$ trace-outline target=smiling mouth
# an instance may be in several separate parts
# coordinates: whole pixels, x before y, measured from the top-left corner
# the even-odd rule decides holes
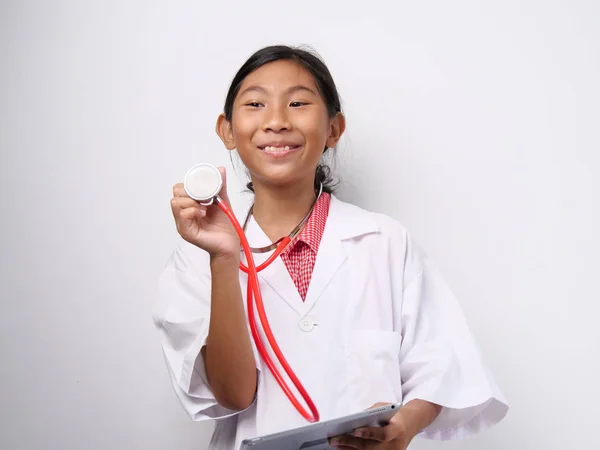
[[[280,155],[285,154],[298,149],[302,146],[298,145],[286,145],[284,146],[269,146],[259,147],[260,150],[266,153],[274,155]]]

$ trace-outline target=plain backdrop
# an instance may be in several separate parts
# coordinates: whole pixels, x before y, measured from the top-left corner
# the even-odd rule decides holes
[[[177,239],[169,205],[171,188],[193,163],[210,162],[228,166],[234,206],[244,202],[245,173],[234,158],[236,173],[213,128],[231,78],[247,57],[262,45],[278,43],[313,46],[326,60],[342,94],[348,129],[337,151],[341,198],[400,220],[435,260],[460,299],[476,337],[512,408],[503,423],[471,440],[446,443],[417,441],[413,449],[502,449],[587,450],[600,448],[600,412],[599,239],[600,5],[596,0],[398,1],[207,2],[203,1],[1,1],[0,6],[0,251],[0,448],[8,450],[58,449],[117,450],[204,450],[213,424],[192,422],[180,408],[170,385],[149,310],[156,296],[156,279]]]

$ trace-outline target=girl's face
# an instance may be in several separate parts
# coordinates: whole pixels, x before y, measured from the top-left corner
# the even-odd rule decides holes
[[[254,184],[281,186],[299,183],[313,186],[315,171],[325,147],[335,147],[345,128],[343,115],[339,114],[335,118],[330,118],[324,101],[319,92],[313,76],[298,63],[287,60],[278,60],[264,65],[247,76],[241,85],[233,106],[232,121],[228,122],[222,114],[217,123],[217,131],[229,150],[237,149],[242,161],[248,169]]]

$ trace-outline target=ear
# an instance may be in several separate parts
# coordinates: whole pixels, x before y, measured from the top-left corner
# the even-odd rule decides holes
[[[331,119],[330,129],[330,133],[326,142],[326,146],[329,148],[335,148],[340,139],[344,132],[346,127],[345,118],[342,113],[337,113],[336,116]]]
[[[231,122],[227,120],[223,113],[218,116],[216,124],[216,132],[228,150],[233,150],[236,148],[234,138]]]

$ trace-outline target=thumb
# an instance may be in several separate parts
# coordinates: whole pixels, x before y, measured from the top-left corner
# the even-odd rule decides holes
[[[379,407],[384,406],[391,404],[392,403],[386,402],[378,402],[374,404],[371,407],[367,408],[367,410],[372,409]]]
[[[229,204],[229,200],[227,190],[226,169],[225,167],[219,165],[218,169],[221,175],[222,181],[222,186],[220,191],[219,194],[220,197]]]

